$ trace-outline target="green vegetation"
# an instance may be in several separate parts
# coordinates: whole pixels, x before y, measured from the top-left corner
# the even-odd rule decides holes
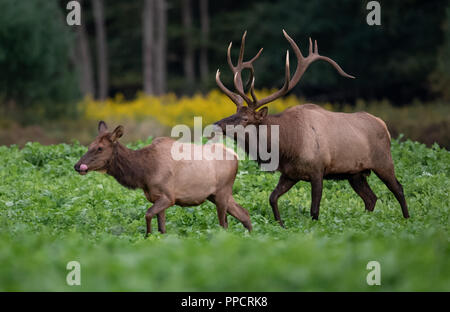
[[[69,58],[74,37],[65,23],[65,16],[55,1],[38,0],[32,1],[20,1],[0,0],[0,69],[0,114],[13,114],[18,120],[36,121],[43,117],[52,118],[57,116],[74,114],[75,110],[74,100],[79,96],[77,79]]]
[[[0,146],[0,291],[37,290],[87,291],[130,290],[164,291],[177,290],[231,291],[246,290],[262,291],[359,290],[365,291],[420,290],[450,291],[449,199],[450,153],[436,145],[431,148],[411,141],[400,143],[394,139],[392,150],[398,176],[404,187],[411,215],[409,220],[402,219],[400,206],[387,188],[372,174],[368,180],[379,198],[374,213],[365,213],[362,201],[345,181],[325,181],[319,221],[314,222],[309,218],[310,186],[306,183],[300,183],[279,200],[280,210],[287,228],[282,230],[274,221],[268,202],[269,194],[275,186],[279,175],[261,172],[253,161],[242,161],[235,185],[235,199],[251,213],[254,230],[250,235],[234,218],[229,217],[230,228],[225,231],[219,227],[214,206],[209,202],[193,208],[173,207],[167,210],[167,235],[156,234],[144,240],[145,212],[149,205],[141,191],[133,191],[123,188],[111,177],[97,173],[80,176],[73,169],[73,165],[87,149],[77,143],[47,146],[29,142],[22,150],[15,146]],[[66,286],[67,263],[73,260],[81,262],[81,286]],[[367,263],[373,259],[381,263],[381,286],[366,285]],[[150,140],[129,145],[134,148],[148,144]]]

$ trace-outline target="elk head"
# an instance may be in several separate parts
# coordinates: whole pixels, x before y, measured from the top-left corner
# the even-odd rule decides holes
[[[227,61],[234,75],[234,82],[235,92],[229,90],[220,80],[220,71],[217,69],[216,78],[216,82],[220,89],[236,104],[237,108],[236,113],[215,123],[218,126],[225,132],[226,125],[258,125],[267,116],[268,110],[266,106],[259,110],[259,108],[283,96],[291,90],[299,81],[310,64],[317,60],[323,60],[331,64],[343,77],[354,78],[354,77],[345,73],[337,63],[331,59],[325,56],[319,55],[318,50],[317,41],[314,42],[314,52],[311,39],[310,37],[309,55],[305,58],[293,39],[283,30],[283,34],[291,46],[297,58],[297,67],[293,77],[290,77],[289,58],[289,51],[286,52],[285,77],[285,81],[283,87],[276,92],[262,99],[257,99],[255,93],[254,87],[255,81],[253,63],[260,55],[263,49],[258,52],[255,57],[248,61],[243,61],[246,32],[243,33],[238,61],[235,67],[231,60],[231,51],[232,43],[230,42],[227,53]],[[247,96],[243,86],[242,78],[241,74],[244,69],[250,70],[250,77],[245,89],[249,89],[251,98]],[[242,105],[245,100],[247,106]]]
[[[83,175],[90,171],[106,171],[109,164],[114,154],[114,150],[118,142],[118,140],[123,134],[123,126],[117,126],[113,132],[108,132],[106,122],[100,121],[98,125],[98,135],[94,141],[89,145],[88,150],[73,167],[79,173]]]

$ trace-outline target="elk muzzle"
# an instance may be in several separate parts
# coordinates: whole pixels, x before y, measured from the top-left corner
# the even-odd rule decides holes
[[[88,170],[88,166],[86,164],[82,164],[78,163],[74,165],[74,169],[80,174],[83,175],[87,174]]]

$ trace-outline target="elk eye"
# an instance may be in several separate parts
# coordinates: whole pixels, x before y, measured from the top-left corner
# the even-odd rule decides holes
[[[97,151],[100,152],[104,149],[102,147],[98,147]]]
[[[248,117],[244,117],[241,119],[245,122],[247,122],[249,120]]]

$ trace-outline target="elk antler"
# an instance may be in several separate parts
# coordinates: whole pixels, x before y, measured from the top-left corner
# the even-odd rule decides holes
[[[237,65],[234,66],[231,59],[231,52],[232,42],[230,42],[227,52],[227,60],[230,67],[234,75],[234,85],[238,94],[231,91],[224,86],[220,79],[220,71],[218,68],[216,75],[216,82],[222,91],[236,104],[238,108],[242,106],[242,99],[248,99],[246,96],[242,97],[239,95],[245,94],[242,81],[241,75],[242,69],[248,69],[251,71],[251,75],[250,79],[253,79],[254,73],[253,62],[259,57],[263,50],[262,47],[259,51],[251,60],[243,62],[243,58],[245,45],[245,40],[247,32],[245,31],[242,38],[240,52]]]
[[[216,76],[216,82],[223,92],[229,96],[232,101],[236,104],[238,108],[242,106],[242,99],[246,102],[251,109],[255,110],[264,105],[275,100],[290,91],[299,81],[310,64],[317,60],[323,60],[331,64],[338,72],[342,76],[350,78],[356,78],[345,73],[337,63],[331,59],[325,56],[319,55],[318,50],[317,41],[314,42],[314,51],[313,51],[311,38],[309,38],[310,45],[309,48],[309,55],[305,58],[293,39],[283,29],[283,34],[290,44],[297,58],[297,67],[293,77],[290,80],[289,59],[289,50],[286,54],[285,77],[285,82],[282,88],[265,98],[258,100],[255,95],[254,86],[255,79],[252,62],[257,59],[262,51],[262,48],[254,58],[247,62],[242,62],[243,58],[246,33],[245,31],[242,39],[240,53],[237,66],[232,65],[230,53],[232,43],[228,46],[227,59],[230,67],[234,74],[234,84],[237,94],[227,89],[220,80],[220,72],[218,69]],[[251,73],[249,82],[250,86],[251,100],[245,93],[242,82],[241,73],[243,69],[250,69]]]

